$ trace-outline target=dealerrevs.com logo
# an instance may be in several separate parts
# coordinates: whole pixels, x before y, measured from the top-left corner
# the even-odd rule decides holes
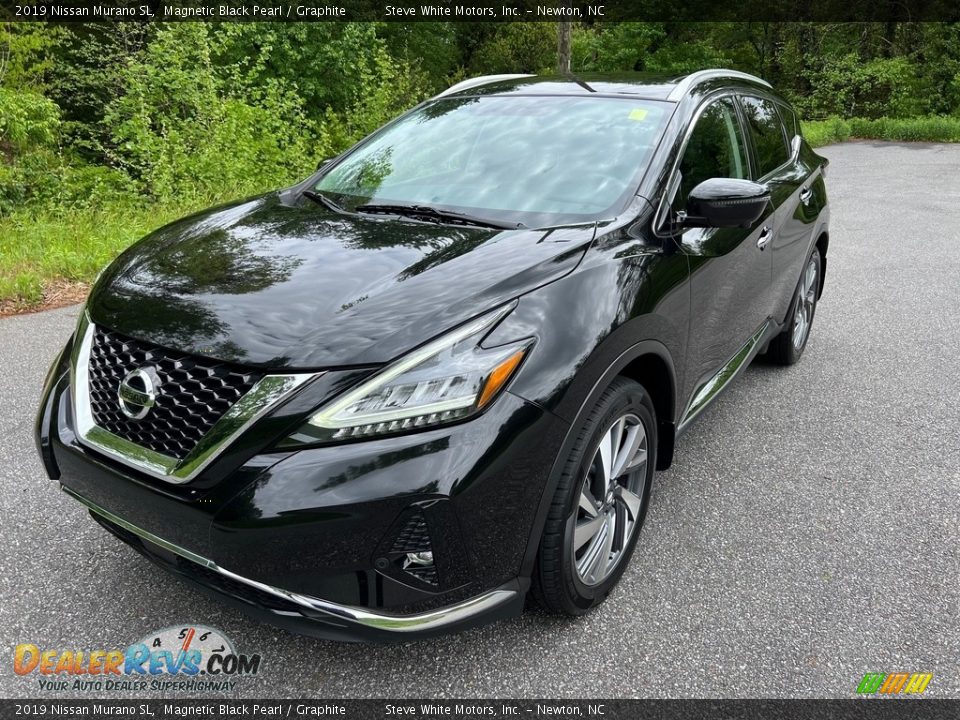
[[[159,691],[228,692],[234,689],[239,678],[255,675],[261,670],[261,654],[239,654],[227,636],[217,629],[200,625],[184,624],[149,633],[137,642],[123,649],[45,649],[30,643],[17,644],[14,653],[14,671],[17,675],[36,677],[40,691],[90,690],[95,691]]]

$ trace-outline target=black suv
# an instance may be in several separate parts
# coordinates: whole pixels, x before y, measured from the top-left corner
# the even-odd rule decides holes
[[[409,111],[293,187],[194,215],[153,232],[113,261],[95,285],[73,336],[49,372],[35,432],[45,469],[108,530],[165,568],[272,622],[321,637],[385,640],[444,632],[520,612],[529,590],[547,609],[577,615],[602,602],[626,568],[645,515],[654,470],[669,467],[676,437],[759,352],[784,365],[798,361],[807,341],[827,267],[828,213],[823,175],[826,164],[803,140],[795,111],[762,80],[734,71],[712,70],[672,79],[636,75],[565,77],[497,76],[466,81]]]

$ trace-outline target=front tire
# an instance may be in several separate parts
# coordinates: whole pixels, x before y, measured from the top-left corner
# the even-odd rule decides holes
[[[548,515],[537,558],[532,590],[537,601],[548,610],[569,615],[582,615],[603,601],[620,579],[631,557],[646,514],[652,477],[656,465],[657,431],[655,409],[649,395],[641,385],[627,378],[617,377],[603,393],[578,430],[572,450],[563,467]]]
[[[808,340],[815,314],[818,299],[822,264],[819,250],[815,248],[809,257],[791,303],[788,315],[789,321],[781,332],[770,343],[766,356],[777,365],[794,365],[801,357]]]

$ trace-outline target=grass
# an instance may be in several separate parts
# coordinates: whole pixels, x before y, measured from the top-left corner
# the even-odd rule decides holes
[[[53,210],[20,210],[0,219],[0,304],[8,310],[28,309],[42,303],[46,286],[56,280],[88,282],[109,262],[134,241],[156,228],[186,214],[189,209],[185,207],[125,204],[96,210],[57,211]]]
[[[850,139],[850,130],[848,122],[839,118],[831,118],[826,120],[816,121],[803,121],[802,126],[803,135],[812,147],[819,147],[844,141]]]
[[[58,282],[89,283],[105,265],[130,244],[150,231],[203,206],[203,204],[187,207],[170,203],[144,206],[129,202],[95,209],[69,211],[37,208],[24,208],[0,219],[0,313],[30,309],[44,304],[46,292]],[[857,138],[905,141],[960,142],[960,117],[922,117],[903,119],[831,119],[803,123],[804,136],[815,147]]]
[[[944,116],[929,116],[931,117],[907,118],[851,119],[831,118],[820,121],[808,121],[803,123],[803,132],[808,141],[814,147],[841,142],[852,139],[870,139],[899,141],[960,142],[960,117]]]

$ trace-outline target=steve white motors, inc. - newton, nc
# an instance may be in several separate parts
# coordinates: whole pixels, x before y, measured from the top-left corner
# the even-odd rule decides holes
[[[515,705],[502,704],[498,709],[494,705],[480,704],[475,705],[457,703],[444,705],[423,704],[419,706],[387,704],[385,708],[385,714],[389,716],[414,716],[418,717],[429,716],[498,716],[521,715],[521,709]],[[563,716],[580,716],[584,714],[583,710],[580,706],[570,705],[537,704],[535,708],[536,715]],[[586,715],[604,715],[604,704],[591,704],[586,706]]]

